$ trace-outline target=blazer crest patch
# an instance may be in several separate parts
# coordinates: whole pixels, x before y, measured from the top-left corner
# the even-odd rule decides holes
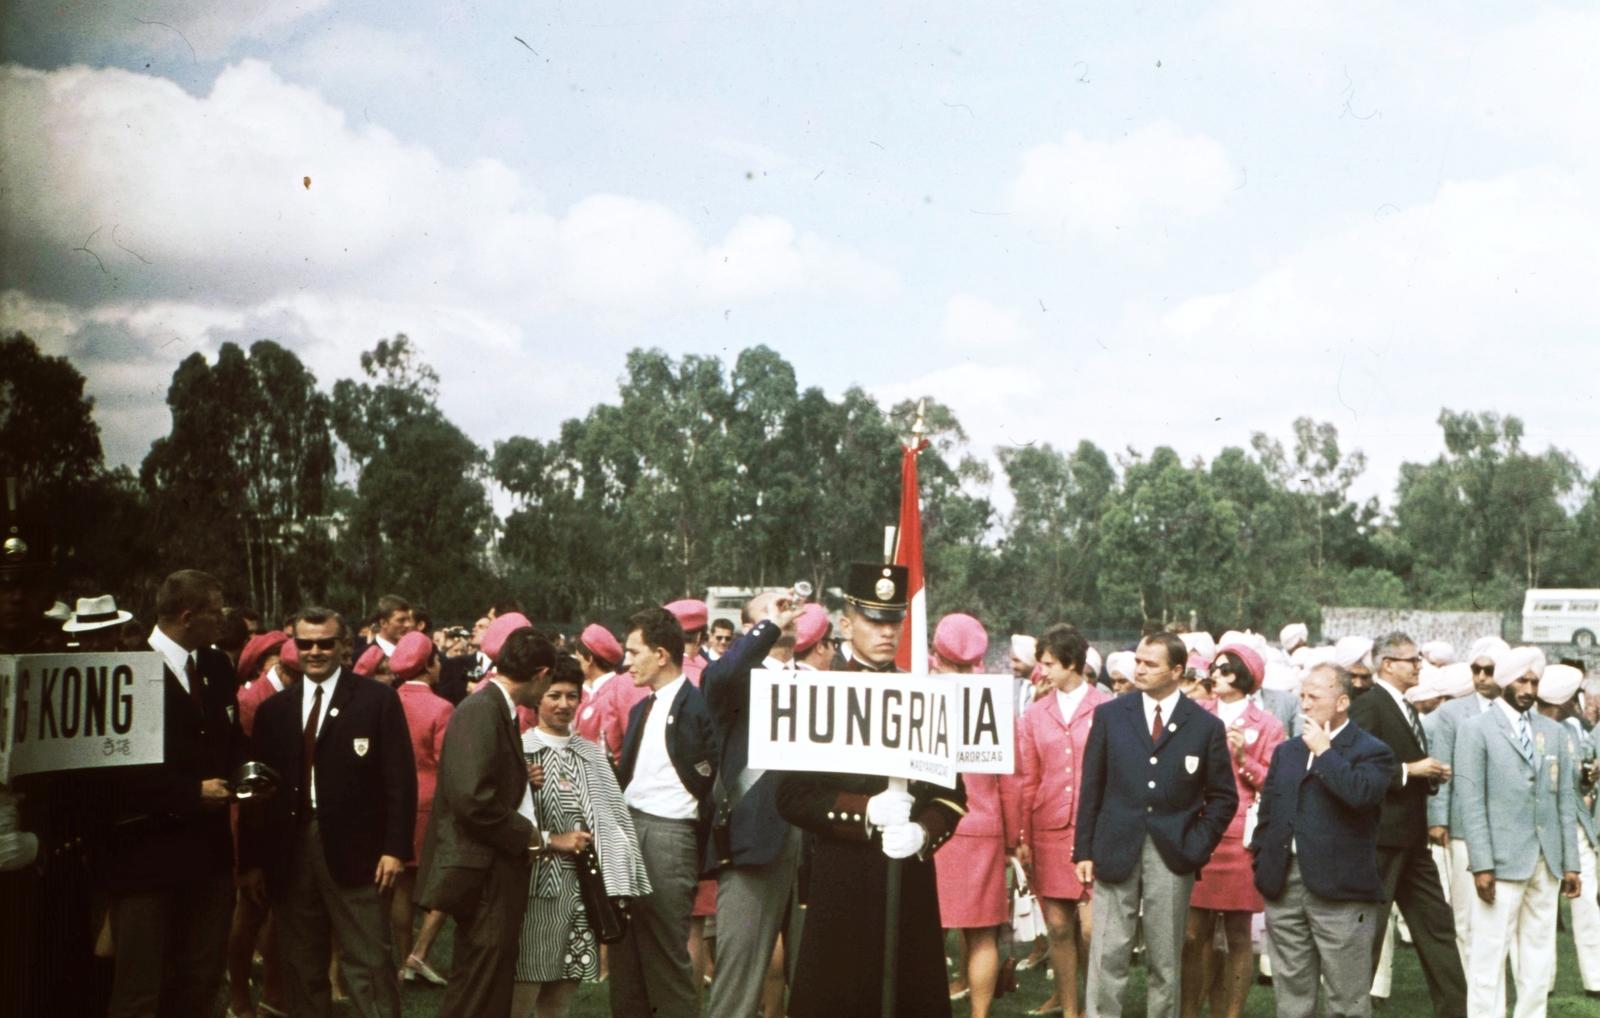
[[[1258,729],[1251,728],[1247,728],[1243,730],[1244,732],[1244,739],[1247,745],[1253,745],[1259,737],[1260,733]]]
[[[364,737],[353,739],[353,747],[354,751],[358,757],[363,757],[369,752],[369,739]]]
[[[1184,759],[1184,765],[1187,773],[1194,774],[1197,772],[1199,764],[1199,757],[1194,755],[1186,755]]]

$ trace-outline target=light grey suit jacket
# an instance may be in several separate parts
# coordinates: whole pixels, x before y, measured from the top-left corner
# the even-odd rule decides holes
[[[1565,727],[1531,710],[1527,713],[1536,764],[1530,765],[1522,754],[1507,712],[1495,706],[1457,729],[1453,783],[1469,852],[1469,866],[1473,873],[1493,871],[1497,879],[1518,881],[1530,879],[1542,855],[1555,877],[1579,870],[1576,836],[1576,785],[1572,772],[1574,765]]]
[[[1600,797],[1597,797],[1594,809],[1584,803],[1581,785],[1581,763],[1586,753],[1590,756],[1600,755],[1600,725],[1585,734],[1572,719],[1562,723],[1571,741],[1569,748],[1574,757],[1573,778],[1577,798],[1576,811],[1579,829],[1587,838],[1591,848],[1600,846],[1600,818],[1596,814],[1600,807]],[[1585,888],[1586,893],[1595,889]]]
[[[1458,729],[1462,723],[1482,713],[1480,697],[1475,692],[1447,701],[1422,719],[1428,737],[1430,755],[1443,763],[1456,767],[1454,756]],[[1456,794],[1459,778],[1441,784],[1437,792],[1428,802],[1428,827],[1447,826],[1451,838],[1464,838],[1465,834]]]
[[[1294,738],[1303,735],[1304,718],[1301,713],[1299,698],[1292,693],[1285,691],[1260,689],[1262,707],[1282,723],[1287,738]]]

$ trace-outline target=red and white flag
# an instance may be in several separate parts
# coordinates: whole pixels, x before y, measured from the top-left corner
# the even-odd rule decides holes
[[[902,496],[895,563],[906,566],[908,571],[907,590],[909,605],[908,625],[903,629],[902,639],[896,655],[896,666],[902,670],[917,674],[928,674],[928,636],[926,595],[924,586],[922,534],[917,463],[918,454],[929,445],[925,439],[910,446],[903,447]]]

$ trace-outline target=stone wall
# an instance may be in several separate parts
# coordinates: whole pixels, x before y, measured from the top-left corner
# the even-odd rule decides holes
[[[1334,642],[1344,636],[1359,635],[1376,639],[1390,632],[1400,631],[1409,635],[1420,644],[1435,640],[1445,640],[1453,645],[1458,660],[1478,638],[1488,635],[1502,635],[1504,618],[1501,612],[1456,612],[1323,607],[1321,633],[1325,642]]]

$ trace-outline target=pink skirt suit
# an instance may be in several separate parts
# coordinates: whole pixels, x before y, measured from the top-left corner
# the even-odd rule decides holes
[[[1082,779],[1081,766],[1096,707],[1112,698],[1097,685],[1088,686],[1070,718],[1064,718],[1054,690],[1034,701],[1018,723],[1016,772],[1002,780],[1007,844],[1013,847],[1025,843],[1031,847],[1033,869],[1031,880],[1034,895],[1065,900],[1077,900],[1089,893],[1077,879],[1072,859],[1077,808]]]
[[[1245,732],[1246,750],[1243,763],[1233,759],[1239,803],[1236,813],[1213,856],[1200,873],[1192,892],[1190,906],[1196,908],[1227,911],[1263,912],[1265,903],[1255,887],[1252,860],[1244,844],[1246,815],[1264,784],[1273,752],[1286,736],[1279,720],[1250,701],[1243,712],[1228,728]],[[1218,711],[1217,700],[1196,701],[1216,715]]]
[[[417,814],[414,835],[414,855],[406,865],[415,868],[418,864],[436,787],[438,767],[446,729],[453,711],[451,703],[437,695],[429,685],[420,681],[407,681],[397,687],[410,732],[417,775]]]
[[[941,922],[941,927],[969,929],[997,926],[1007,920],[1009,911],[1006,881],[1005,827],[999,774],[967,774],[962,776],[966,791],[968,812],[959,822],[954,834],[936,853],[934,857]]]

